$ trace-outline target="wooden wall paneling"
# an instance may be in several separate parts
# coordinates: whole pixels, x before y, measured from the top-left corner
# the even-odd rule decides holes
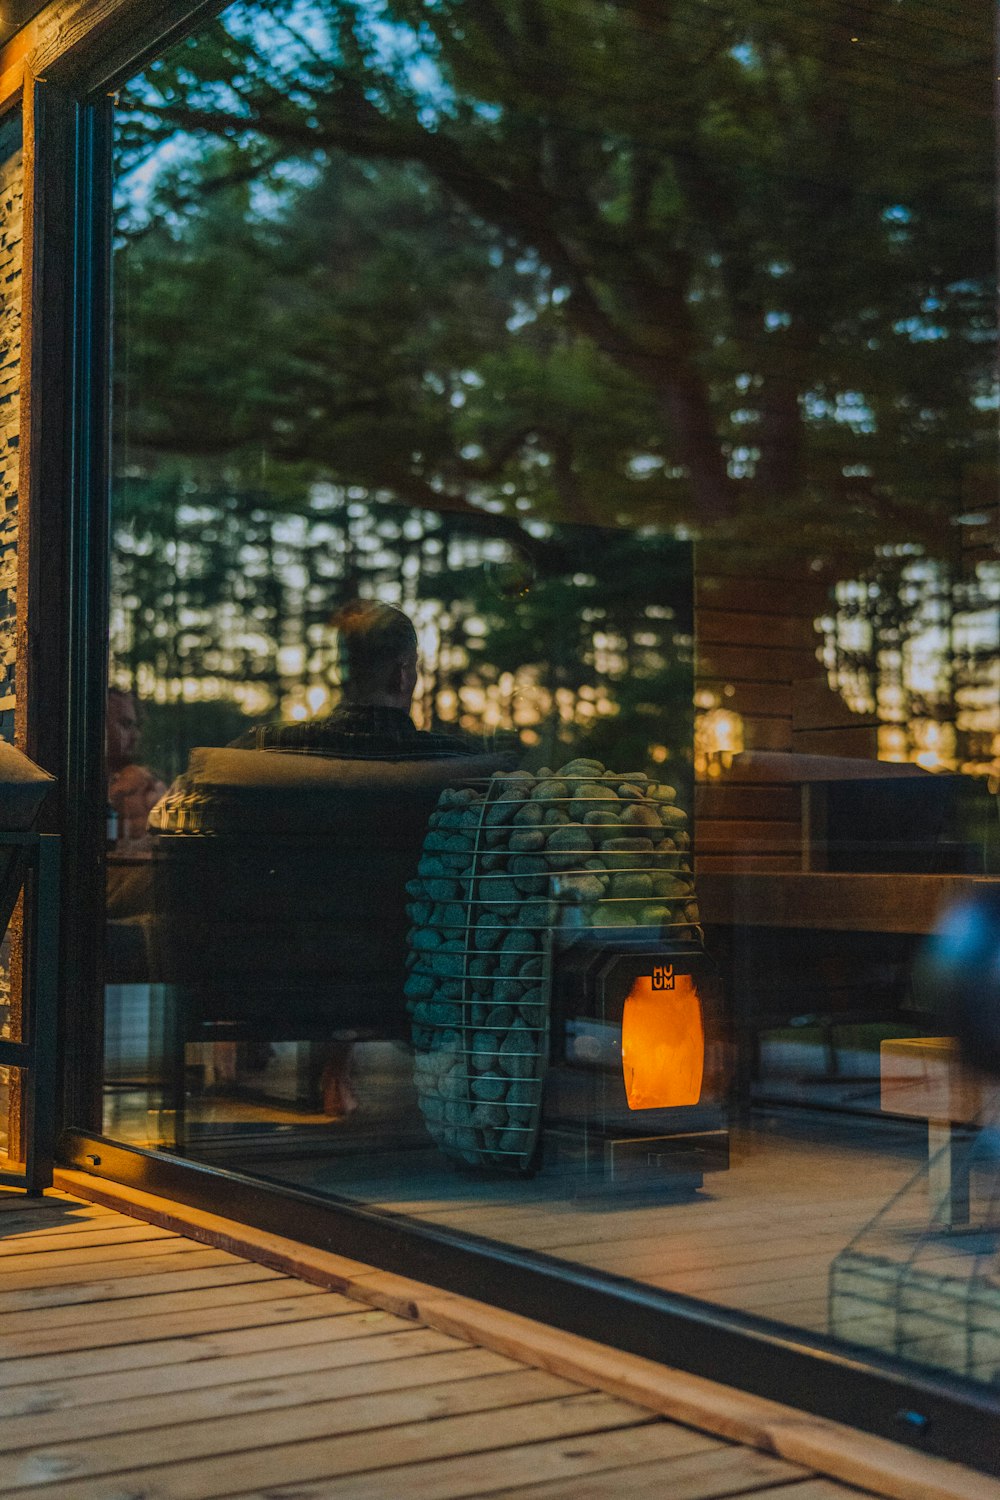
[[[800,801],[798,787],[759,787],[718,780],[699,784],[695,790],[695,817],[707,820],[763,820],[794,821],[799,817]]]
[[[698,890],[703,921],[714,924],[844,931],[927,934],[933,930],[943,907],[950,902],[975,896],[982,889],[996,886],[995,878],[966,876],[781,872],[778,866],[754,867],[741,860],[735,868],[731,860],[728,869],[719,860],[706,870]],[[767,872],[772,878],[757,878]]]
[[[703,607],[697,607],[697,626],[698,638],[701,643],[716,643],[747,647],[784,648],[807,651],[813,659],[818,641],[812,617],[775,612],[736,612]]]
[[[794,679],[815,675],[817,664],[815,652],[804,649],[798,650],[760,646],[748,647],[738,643],[726,644],[698,641],[698,674],[714,678],[720,677],[730,681],[776,682],[788,686]]]
[[[798,753],[850,757],[877,760],[878,732],[875,726],[861,726],[811,730],[791,734],[788,748]]]
[[[792,688],[790,684],[731,681],[699,671],[697,679],[698,689],[713,694],[722,705],[743,715],[760,718],[775,717],[791,721],[792,711]]]
[[[737,847],[740,843],[757,848],[762,852],[800,852],[802,829],[801,818],[786,820],[726,820],[722,819],[706,820],[703,829],[698,831],[698,850],[706,853],[718,845],[724,848]]]
[[[706,907],[700,884],[703,876],[711,874],[721,875],[738,880],[744,875],[766,873],[796,873],[801,871],[801,858],[796,854],[782,854],[746,853],[743,846],[725,853],[711,852],[697,856],[695,868],[703,921],[715,923],[731,920],[716,914],[714,910]]]
[[[878,726],[879,720],[875,712],[864,714],[853,711],[840,695],[830,688],[826,674],[797,680],[792,684],[791,697],[792,728],[795,733],[844,727]]]
[[[810,619],[823,613],[828,604],[827,589],[809,579],[781,578],[779,588],[775,588],[775,580],[757,577],[725,576],[697,573],[695,579],[694,597],[696,607],[726,611],[771,614],[778,613]]]
[[[775,751],[789,751],[793,748],[791,724],[787,717],[760,717],[744,715],[743,720],[744,747],[748,750]]]

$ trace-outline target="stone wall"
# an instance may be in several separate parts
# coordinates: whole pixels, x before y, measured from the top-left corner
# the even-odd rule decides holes
[[[19,121],[0,127],[0,738],[12,739],[15,693],[15,634],[18,514],[19,440],[23,172]]]
[[[23,165],[20,119],[0,124],[0,738],[12,741],[14,729],[19,450],[23,194]],[[0,1036],[10,1036],[10,941],[0,932]],[[11,1075],[9,1069],[0,1069],[0,1157],[5,1156],[10,1146]]]

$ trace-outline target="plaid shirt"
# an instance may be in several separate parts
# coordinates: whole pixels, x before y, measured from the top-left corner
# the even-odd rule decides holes
[[[418,730],[409,715],[402,709],[342,703],[325,719],[258,726],[233,742],[233,748],[246,748],[354,759],[418,759],[487,754],[492,747],[462,735],[441,734]]]

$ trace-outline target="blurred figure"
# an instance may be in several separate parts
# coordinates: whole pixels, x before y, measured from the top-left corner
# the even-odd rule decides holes
[[[135,762],[142,727],[139,706],[134,694],[112,686],[108,694],[106,727],[106,752],[108,783],[108,804],[117,816],[117,843],[121,846],[140,844],[147,839],[146,823],[150,811],[166,790],[165,785],[153,771]]]

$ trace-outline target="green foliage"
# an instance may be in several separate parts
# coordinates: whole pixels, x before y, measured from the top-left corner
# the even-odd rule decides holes
[[[635,578],[635,599],[615,596],[615,572],[601,569],[599,621],[564,623],[586,603],[553,539],[524,532],[524,519],[690,530],[847,560],[893,542],[944,550],[950,520],[991,490],[995,442],[992,64],[989,16],[983,8],[872,0],[853,29],[828,7],[679,0],[669,7],[592,0],[243,0],[155,64],[122,95],[118,116],[117,586],[125,604],[115,643],[123,667],[158,681],[219,677],[280,701],[290,682],[281,652],[301,651],[300,683],[323,680],[322,620],[335,601],[362,586],[440,603],[449,639],[431,693],[454,691],[466,670],[489,678],[550,659],[548,689],[580,695],[600,620],[625,644],[626,668],[612,682],[619,715],[589,730],[596,754],[620,761],[600,738],[639,724],[637,745],[683,743],[658,722],[656,703],[682,703],[684,627],[659,662],[641,657],[638,603],[671,596],[647,539],[619,576]],[[496,597],[481,543],[488,536],[525,551],[549,581],[530,596]]]
[[[125,166],[170,142],[131,281],[150,336],[134,372],[160,367],[136,418],[140,440],[179,452],[254,453],[418,501],[429,485],[458,504],[523,500],[541,514],[707,526],[812,525],[819,544],[830,541],[829,511],[864,539],[930,534],[962,501],[967,466],[992,459],[993,236],[991,63],[988,15],[874,0],[857,32],[812,4],[794,11],[753,0],[722,8],[691,0],[666,8],[561,0],[303,1],[291,5],[233,4],[213,27],[160,62],[133,88],[120,133]]]

